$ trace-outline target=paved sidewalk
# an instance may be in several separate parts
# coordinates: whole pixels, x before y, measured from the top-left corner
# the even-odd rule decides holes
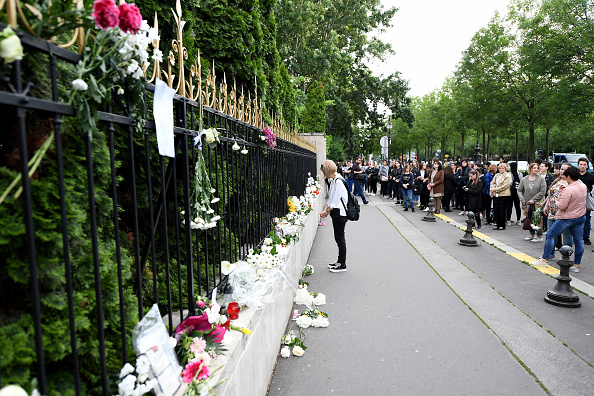
[[[594,300],[581,294],[582,308],[570,310],[547,305],[542,299],[555,284],[555,280],[485,242],[475,248],[460,247],[457,242],[464,233],[441,219],[434,223],[421,222],[424,212],[402,212],[400,206],[376,197],[371,197],[371,205],[363,206],[360,221],[347,223],[348,271],[344,273],[329,273],[326,266],[337,257],[331,224],[319,228],[309,261],[317,271],[307,279],[311,291],[326,293],[328,304],[319,308],[329,314],[330,327],[326,329],[311,328],[305,330],[307,351],[302,358],[279,359],[270,388],[270,395],[326,395],[333,394],[355,395],[366,393],[381,395],[406,394],[521,394],[594,395],[594,369],[588,364],[594,361]]]

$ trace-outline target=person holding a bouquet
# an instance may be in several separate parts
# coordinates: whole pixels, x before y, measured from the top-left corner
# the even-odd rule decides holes
[[[539,174],[539,166],[536,162],[529,165],[529,173],[527,177],[522,178],[517,189],[517,193],[526,217],[528,219],[532,219],[538,217],[542,220],[537,224],[533,221],[529,226],[529,235],[525,239],[526,241],[537,242],[543,242],[543,237],[542,216],[534,216],[535,211],[545,196],[547,189],[546,179]],[[535,223],[535,227],[531,226]]]

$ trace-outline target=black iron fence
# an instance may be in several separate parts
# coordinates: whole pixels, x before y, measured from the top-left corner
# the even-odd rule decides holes
[[[315,153],[280,138],[276,149],[263,148],[259,129],[211,108],[181,96],[175,96],[175,159],[158,155],[154,120],[147,113],[143,133],[137,132],[127,93],[115,96],[112,104],[99,113],[99,128],[91,139],[73,126],[74,111],[63,96],[63,87],[70,84],[72,65],[80,60],[77,54],[19,32],[27,57],[4,68],[0,98],[3,127],[0,136],[0,193],[15,185],[0,205],[0,387],[14,382],[26,385],[35,377],[41,394],[107,394],[114,391],[120,367],[133,356],[130,337],[132,328],[154,302],[158,304],[162,315],[169,314],[169,328],[172,332],[174,317],[194,314],[196,294],[210,294],[224,279],[219,267],[222,260],[236,261],[264,239],[273,226],[273,218],[285,215],[287,196],[303,194],[308,173],[316,170]],[[201,120],[204,128],[218,128],[221,142],[214,148],[205,147],[202,154],[218,201],[210,205],[221,218],[214,227],[203,231],[188,227],[196,213],[191,200],[198,151],[192,140],[198,135]],[[147,108],[151,108],[153,84],[147,84]],[[232,150],[235,143],[248,152]]]

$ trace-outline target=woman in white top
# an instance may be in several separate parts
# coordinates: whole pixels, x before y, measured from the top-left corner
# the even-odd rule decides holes
[[[330,272],[346,272],[346,250],[345,227],[347,220],[346,211],[346,207],[348,203],[348,195],[346,186],[346,182],[342,176],[337,173],[337,166],[332,160],[326,160],[322,165],[321,169],[328,181],[330,187],[328,201],[325,210],[319,215],[324,218],[330,215],[332,221],[335,241],[338,247],[338,258],[336,262],[328,265]]]

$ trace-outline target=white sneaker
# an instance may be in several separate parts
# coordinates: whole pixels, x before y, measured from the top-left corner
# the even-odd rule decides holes
[[[428,212],[429,210],[428,206],[427,208],[423,209],[424,212]]]
[[[539,237],[532,239],[531,243],[532,242],[536,242],[535,243],[539,242],[543,242],[543,238],[537,238]]]
[[[537,261],[531,262],[531,264],[532,266],[543,267],[545,268],[548,267],[548,261],[541,258],[540,257]]]
[[[524,240],[529,241],[533,240],[535,237],[533,236],[527,236],[529,237],[525,237]]]
[[[511,221],[508,221],[507,220],[506,225],[510,226],[508,225],[511,225]]]
[[[523,224],[519,221],[517,221],[516,224],[516,226],[519,226]]]
[[[460,211],[458,214],[458,215],[462,215],[460,216],[465,215],[465,212],[464,211]]]
[[[570,273],[571,272],[578,273],[581,271],[579,271],[579,267],[578,267],[575,265],[569,268]]]

